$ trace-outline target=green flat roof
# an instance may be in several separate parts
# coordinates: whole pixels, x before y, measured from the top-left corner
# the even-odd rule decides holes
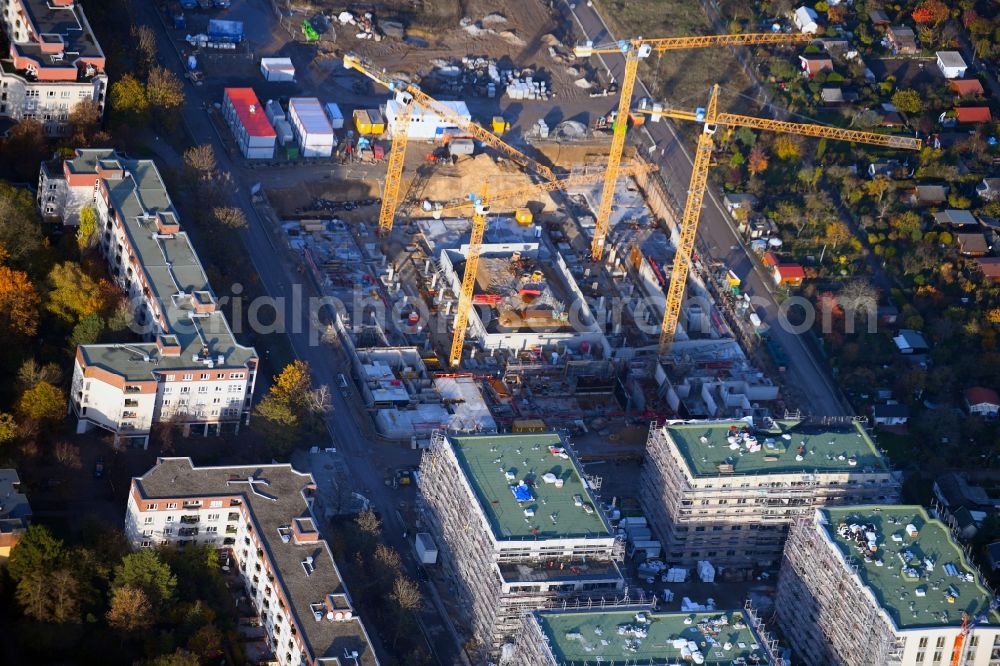
[[[553,538],[576,536],[610,536],[610,530],[572,458],[553,455],[549,450],[550,446],[563,447],[564,443],[557,433],[523,434],[449,437],[456,456],[484,512],[488,518],[497,539],[534,537]],[[511,490],[522,482],[531,496],[531,500],[519,502]],[[543,479],[547,473],[562,481],[562,488]],[[534,510],[534,516],[526,516],[525,510]],[[587,514],[587,507],[594,510]]]
[[[694,421],[669,424],[664,427],[683,455],[693,476],[706,477],[734,474],[776,474],[822,472],[884,472],[888,470],[886,462],[860,424],[855,421],[840,427],[807,425],[797,421],[775,421],[765,428],[751,426],[745,421]],[[748,441],[738,434],[746,427],[761,447],[757,452],[749,452]],[[720,471],[720,465],[732,465],[732,471]],[[733,443],[728,439],[733,433],[732,428],[736,428],[737,436]],[[799,461],[799,450],[802,445],[805,449]]]
[[[760,657],[760,664],[768,664],[763,645],[749,625],[743,610],[708,613],[658,613],[640,609],[606,611],[536,611],[536,616],[549,640],[553,655],[560,665],[569,666],[600,663],[609,666],[632,664],[652,665],[685,663],[680,647],[674,647],[674,640],[684,639],[695,642],[707,666],[730,666],[738,657],[749,657],[754,653]],[[642,627],[646,633],[645,638],[631,633],[619,634],[619,627]],[[637,622],[637,614],[643,614],[647,622]]]
[[[857,565],[859,576],[900,629],[941,626],[961,626],[963,610],[973,616],[990,606],[992,595],[978,580],[946,526],[938,520],[930,518],[924,508],[919,506],[887,505],[849,507],[820,510],[826,522],[823,527],[831,540],[850,562]],[[867,536],[842,536],[841,525],[875,526],[876,553],[866,561],[855,539],[867,540]],[[911,537],[907,532],[908,524],[917,528],[917,534]],[[987,623],[997,624],[1000,617],[994,612]],[[955,601],[950,604],[946,596],[950,593],[955,595]],[[931,560],[933,568],[929,571],[924,558]]]

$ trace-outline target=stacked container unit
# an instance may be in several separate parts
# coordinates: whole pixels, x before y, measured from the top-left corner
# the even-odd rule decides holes
[[[334,131],[335,130],[344,128],[344,116],[338,105],[334,103],[327,103],[324,107],[328,118]]]
[[[303,157],[331,157],[336,141],[333,129],[318,99],[314,98],[291,98],[289,102],[289,121],[291,125]]]
[[[223,114],[233,133],[244,157],[251,159],[271,159],[274,155],[276,134],[267,116],[254,91],[250,88],[226,88],[224,92]]]

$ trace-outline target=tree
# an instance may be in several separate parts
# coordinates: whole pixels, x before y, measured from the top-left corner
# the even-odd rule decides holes
[[[399,617],[393,644],[397,641],[404,622],[408,618],[421,607],[422,602],[421,593],[418,585],[413,580],[401,575],[395,579],[392,592],[390,596],[397,606],[399,610]]]
[[[896,233],[898,237],[911,239],[921,232],[921,221],[919,215],[912,211],[907,211],[902,213],[895,215],[889,221],[890,226]]]
[[[920,112],[923,106],[921,97],[919,93],[912,89],[899,89],[891,96],[891,102],[899,111],[910,114],[915,114]]]
[[[153,625],[154,609],[148,597],[142,588],[128,585],[114,588],[110,608],[106,615],[107,620],[110,626],[121,631],[128,633],[148,628]]]
[[[876,177],[864,182],[864,189],[869,196],[876,198],[877,202],[881,203],[883,197],[887,191],[894,188],[894,182],[885,176],[876,176]]]
[[[0,412],[0,446],[7,444],[15,440],[18,434],[18,425],[13,415],[5,412]]]
[[[74,622],[79,620],[80,603],[78,582],[71,571],[62,569],[52,573],[50,578],[52,610],[52,620],[59,623]]]
[[[222,226],[231,229],[244,229],[247,225],[247,221],[242,209],[235,207],[215,207],[212,212],[216,222]]]
[[[768,166],[768,160],[763,150],[759,144],[754,144],[749,154],[747,165],[747,169],[751,175],[756,175],[766,170]]]
[[[125,74],[111,85],[110,92],[111,109],[120,124],[140,126],[146,123],[149,112],[149,102],[146,89],[139,80],[130,74]]]
[[[0,265],[0,335],[7,339],[35,336],[39,320],[39,306],[40,300],[34,286],[26,273]]]
[[[216,658],[222,653],[222,635],[218,628],[213,624],[208,624],[201,627],[192,635],[187,644],[187,648],[193,653],[197,655],[207,662]]]
[[[80,223],[76,235],[78,247],[82,250],[86,250],[92,247],[96,244],[98,236],[97,221],[97,217],[95,209],[91,206],[85,206],[80,213]]]
[[[24,610],[25,614],[39,621],[47,621],[51,619],[53,606],[53,600],[50,580],[48,572],[37,570],[29,573],[18,582],[16,590],[17,600]]]
[[[156,42],[155,34],[150,27],[144,25],[142,26],[133,26],[131,30],[133,46],[136,59],[136,70],[141,74],[145,74],[152,71],[156,64],[158,53],[158,48]]]
[[[173,653],[166,655],[161,655],[143,663],[147,666],[201,666],[201,661],[198,656],[182,649],[178,648]]]
[[[801,148],[799,143],[791,137],[786,135],[780,135],[775,139],[774,146],[775,153],[779,159],[788,161],[798,159],[801,155]]]
[[[49,141],[42,123],[32,118],[25,118],[11,128],[5,145],[4,152],[8,157],[8,161],[17,176],[24,180],[37,181],[38,164],[52,155],[49,151]]]
[[[82,464],[78,448],[72,443],[65,441],[58,442],[54,449],[56,460],[70,469],[82,469]]]
[[[66,413],[66,400],[61,390],[45,381],[41,381],[31,388],[23,392],[16,405],[16,412],[23,419],[39,422],[44,421],[55,421],[63,418]]]
[[[126,555],[115,569],[114,588],[136,588],[143,592],[149,603],[158,609],[163,604],[171,600],[177,585],[177,580],[169,565],[162,561],[159,555],[154,550],[145,549]]]
[[[838,220],[833,220],[826,225],[824,241],[836,249],[849,241],[852,236],[851,232],[847,225],[842,221]]]
[[[5,182],[0,182],[0,245],[10,264],[20,268],[26,268],[29,259],[43,247],[43,239],[40,226],[37,222],[33,195],[26,189],[16,188]],[[31,177],[32,182],[37,179],[38,161],[31,164],[34,172]],[[17,159],[22,160],[20,154]]]
[[[76,103],[69,114],[68,121],[70,140],[70,145],[77,147],[89,146],[97,137],[102,114],[98,103],[90,99],[83,99]]]
[[[84,316],[74,327],[70,336],[69,341],[74,353],[76,346],[93,344],[98,341],[105,328],[105,320],[99,315],[94,313]]]
[[[39,364],[35,359],[29,358],[23,362],[17,373],[17,382],[18,386],[22,391],[33,387],[42,380],[53,385],[58,385],[62,380],[62,373],[58,365],[54,363],[48,363],[44,365]]]
[[[204,177],[213,173],[216,168],[216,161],[213,147],[209,144],[201,145],[189,148],[183,153],[183,160],[186,167],[192,172],[200,177]]]
[[[377,515],[370,509],[366,509],[358,514],[355,521],[362,533],[376,538],[380,533],[381,527],[381,522]]]
[[[936,27],[946,20],[950,15],[950,10],[948,6],[940,0],[924,0],[912,13],[912,17],[915,22],[919,24],[930,25]]]
[[[18,582],[33,572],[40,572],[46,576],[49,572],[58,568],[64,557],[64,547],[63,542],[52,535],[48,528],[42,525],[30,525],[17,544],[11,551],[7,564],[7,570],[12,580]]]
[[[100,312],[104,305],[104,292],[106,288],[87,274],[78,263],[67,261],[54,266],[48,276],[50,287],[46,308],[68,323],[76,322],[89,315]]]
[[[297,360],[290,364],[276,377],[270,391],[258,405],[255,411],[260,418],[258,424],[264,432],[276,454],[283,455],[301,438],[303,431],[316,425],[316,418],[329,404],[323,404],[322,396],[329,393],[322,388],[313,390],[308,363]]]
[[[177,110],[183,106],[185,99],[182,82],[173,72],[163,67],[156,67],[150,71],[146,86],[146,95],[149,106],[161,121],[169,125],[176,122]]]

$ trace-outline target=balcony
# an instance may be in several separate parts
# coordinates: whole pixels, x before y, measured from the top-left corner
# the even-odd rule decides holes
[[[237,527],[233,525],[230,525],[226,527],[225,533],[228,534],[237,534]]]
[[[181,537],[186,537],[197,536],[199,532],[199,528],[195,527],[187,527],[179,529],[178,534]]]
[[[180,522],[183,524],[198,524],[200,521],[200,516],[194,515],[185,515],[180,517]]]
[[[137,407],[139,406],[139,402],[137,400],[127,399],[126,399],[124,403],[125,408],[133,407]]]
[[[137,413],[133,411],[124,411],[122,414],[122,419],[133,419],[137,418]]]

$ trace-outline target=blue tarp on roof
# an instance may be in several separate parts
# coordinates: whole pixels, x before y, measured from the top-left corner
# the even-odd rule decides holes
[[[515,486],[510,486],[511,491],[517,502],[523,502],[532,501],[533,499],[530,488],[526,485],[517,485]]]

